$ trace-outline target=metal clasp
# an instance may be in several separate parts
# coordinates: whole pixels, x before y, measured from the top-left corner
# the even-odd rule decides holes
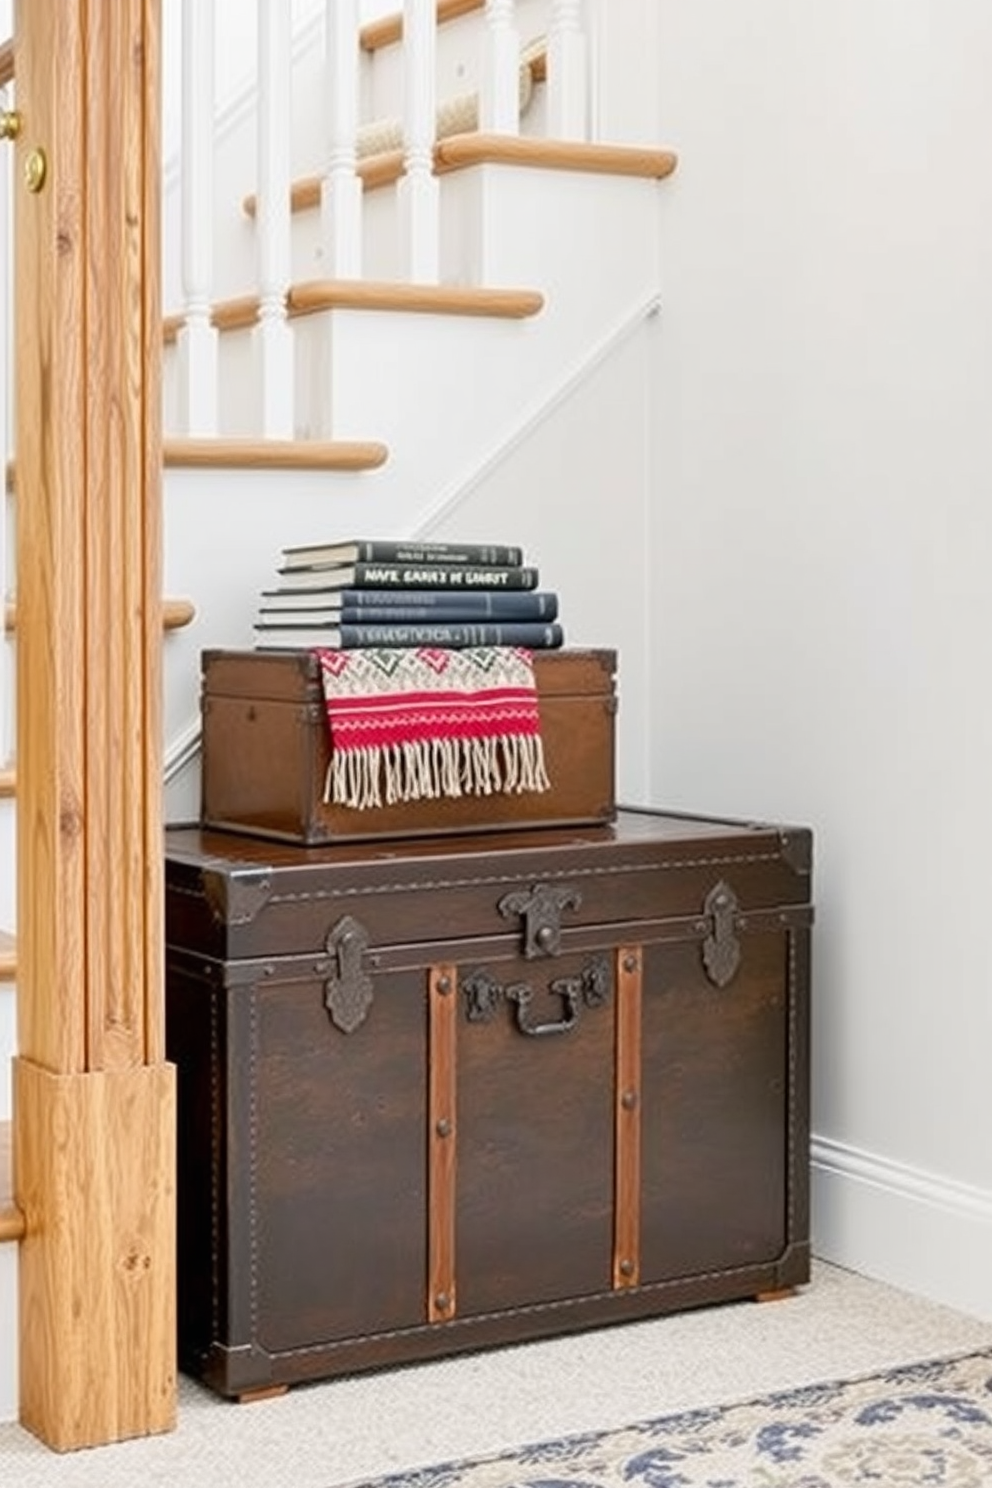
[[[739,902],[734,892],[726,882],[721,879],[708,894],[704,903],[704,913],[711,925],[710,933],[703,942],[702,955],[704,966],[709,979],[721,989],[732,980],[740,964],[741,950],[735,931]]]
[[[562,911],[581,907],[581,897],[577,890],[570,888],[561,888],[545,884],[538,884],[529,890],[519,890],[506,894],[498,902],[498,910],[505,919],[521,915],[524,920],[523,956],[528,959],[557,955],[560,948]]]
[[[364,1020],[373,999],[373,984],[371,976],[363,969],[363,957],[368,949],[369,937],[363,926],[351,916],[345,916],[330,930],[325,943],[327,951],[337,962],[337,975],[329,976],[324,985],[324,1003],[332,1022],[343,1032],[350,1035]]]

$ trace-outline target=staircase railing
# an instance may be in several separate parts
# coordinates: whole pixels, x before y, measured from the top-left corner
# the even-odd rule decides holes
[[[517,0],[403,0],[400,15],[403,56],[403,103],[397,169],[397,259],[408,282],[436,285],[440,276],[440,189],[433,155],[438,138],[437,27],[447,17],[480,11],[481,53],[478,60],[477,127],[481,133],[514,136],[520,131],[521,31]],[[260,432],[267,438],[294,437],[294,354],[290,313],[292,189],[291,8],[282,0],[257,0],[255,77],[256,123],[255,271],[253,329]],[[207,437],[218,432],[218,334],[210,312],[215,296],[213,123],[216,115],[214,56],[225,45],[214,0],[183,0],[180,223],[182,273],[178,378],[180,431]],[[361,27],[359,0],[326,0],[323,11],[324,137],[319,171],[320,259],[327,278],[353,280],[363,278],[363,220],[366,208],[360,146],[364,122],[360,116],[363,68],[369,67],[374,27]],[[545,17],[548,134],[558,139],[585,140],[590,130],[590,41],[600,0],[546,0]]]

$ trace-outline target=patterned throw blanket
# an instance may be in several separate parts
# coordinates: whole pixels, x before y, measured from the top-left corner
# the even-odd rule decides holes
[[[423,648],[318,649],[331,746],[324,801],[362,809],[405,801],[549,789],[540,734],[538,699],[531,654],[523,649],[502,647],[453,649]]]

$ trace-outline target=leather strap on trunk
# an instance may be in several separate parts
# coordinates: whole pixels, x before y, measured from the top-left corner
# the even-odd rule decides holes
[[[428,1147],[428,1249],[427,1316],[430,1322],[450,1321],[456,1314],[455,1256],[456,1095],[457,978],[455,965],[438,964],[429,968],[429,1009],[430,1029],[429,1052]]]
[[[615,1178],[613,1287],[620,1290],[638,1285],[640,1277],[641,1112],[641,1016],[643,948],[639,946],[622,946],[617,949],[615,1075]]]

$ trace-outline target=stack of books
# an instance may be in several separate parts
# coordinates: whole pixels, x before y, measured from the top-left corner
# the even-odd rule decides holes
[[[361,648],[512,646],[552,650],[563,645],[557,593],[540,589],[538,568],[525,562],[521,547],[508,545],[353,540],[283,548],[275,587],[263,591],[254,627],[255,649]]]

